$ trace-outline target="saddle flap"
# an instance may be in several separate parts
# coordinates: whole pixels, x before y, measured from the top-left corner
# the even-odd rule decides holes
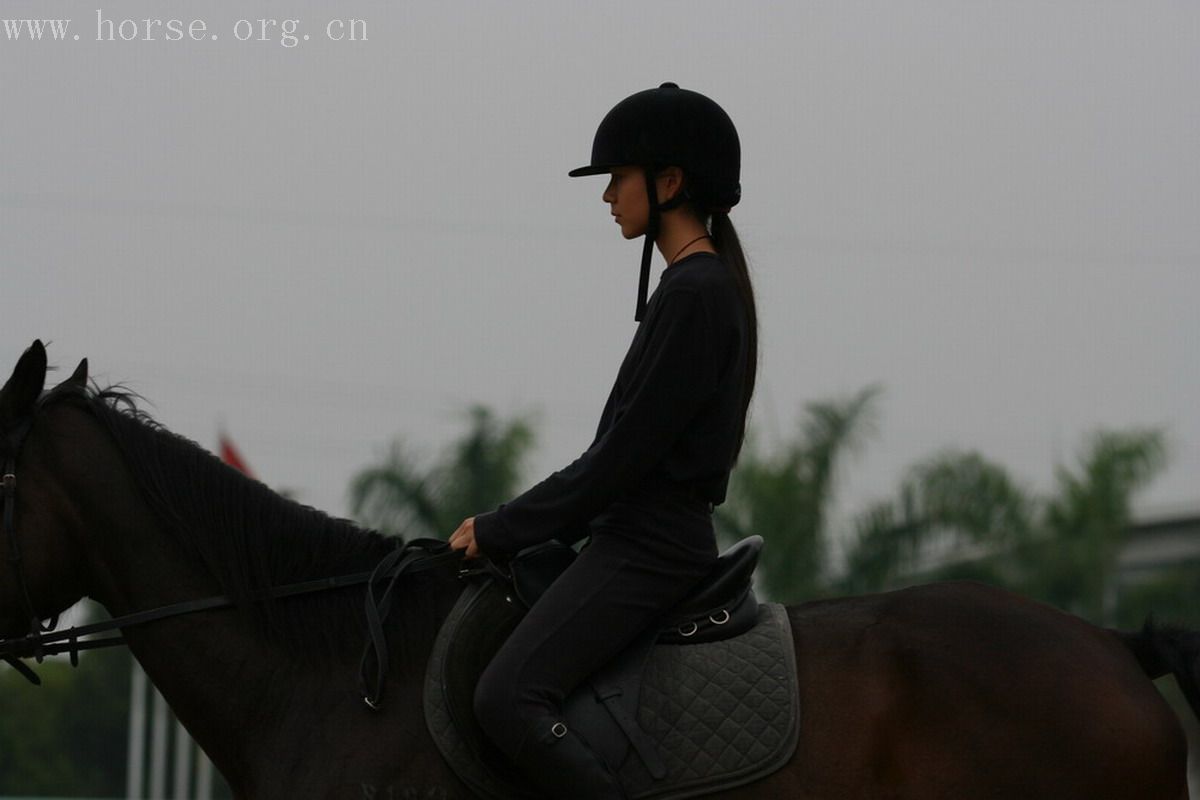
[[[636,647],[595,676],[565,703],[569,725],[590,741],[595,736],[632,800],[668,800],[739,786],[764,776],[783,766],[795,750],[799,731],[798,683],[790,626],[784,609],[772,603],[757,607],[757,624],[736,638],[686,647],[655,646],[646,651]],[[471,581],[442,627],[431,654],[426,677],[424,710],[428,730],[450,766],[477,796],[491,800],[532,797],[521,778],[485,738],[472,714],[472,698],[478,674],[523,613],[519,603],[511,602],[511,590],[495,580]],[[585,698],[591,707],[584,717],[571,713]],[[632,748],[625,741],[623,717],[635,734]]]

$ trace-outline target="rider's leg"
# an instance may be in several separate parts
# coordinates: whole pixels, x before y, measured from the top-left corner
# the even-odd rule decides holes
[[[476,717],[491,740],[527,773],[533,782],[554,797],[620,798],[620,786],[608,768],[564,720],[560,709],[567,694],[612,658],[686,594],[709,571],[716,556],[715,543],[704,541],[703,531],[682,548],[657,542],[655,547],[642,547],[635,536],[612,533],[598,533],[527,614],[482,675],[475,694]]]

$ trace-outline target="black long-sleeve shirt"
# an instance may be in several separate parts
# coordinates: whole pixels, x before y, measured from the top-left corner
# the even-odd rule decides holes
[[[579,539],[578,531],[615,500],[638,487],[658,480],[693,487],[714,504],[723,503],[741,422],[741,405],[749,347],[749,323],[731,268],[712,253],[696,253],[664,268],[611,390],[593,442],[581,456],[514,499],[474,518],[476,543],[487,555],[507,554],[552,538]]]

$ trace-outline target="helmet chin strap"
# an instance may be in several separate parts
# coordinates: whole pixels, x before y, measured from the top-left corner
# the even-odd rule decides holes
[[[658,202],[654,167],[646,166],[644,172],[649,210],[649,216],[644,241],[639,279],[637,303],[635,309],[635,321],[639,322],[643,319],[646,305],[649,275],[649,267],[652,255],[652,251],[661,227],[661,211],[673,209],[682,204],[687,198],[686,190],[682,190],[669,200],[661,204]]]

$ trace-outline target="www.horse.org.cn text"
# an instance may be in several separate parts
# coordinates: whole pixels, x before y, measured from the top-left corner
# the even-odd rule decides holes
[[[33,42],[71,42],[88,41],[122,43],[145,42],[195,42],[229,40],[248,43],[275,43],[288,49],[308,41],[322,39],[335,42],[367,42],[368,37],[366,20],[354,18],[338,18],[326,20],[309,28],[298,18],[281,19],[266,17],[240,19],[226,23],[216,23],[200,18],[124,18],[107,14],[101,9],[96,9],[94,26],[88,26],[80,19],[0,19],[5,39],[11,42],[26,40]]]

